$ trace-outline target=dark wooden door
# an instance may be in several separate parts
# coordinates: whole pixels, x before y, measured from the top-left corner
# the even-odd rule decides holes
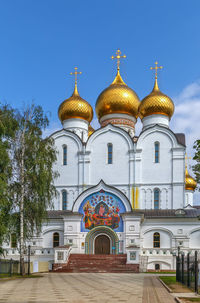
[[[95,254],[110,254],[110,239],[105,235],[99,235],[95,240]]]

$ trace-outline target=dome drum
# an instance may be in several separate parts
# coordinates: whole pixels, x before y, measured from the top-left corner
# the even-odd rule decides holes
[[[161,114],[152,114],[152,115],[144,117],[142,120],[143,128],[144,129],[148,127],[150,127],[156,124],[161,125],[161,126],[169,128],[169,122],[170,120],[168,116]]]

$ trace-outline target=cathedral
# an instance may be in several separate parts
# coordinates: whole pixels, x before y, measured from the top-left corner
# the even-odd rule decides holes
[[[117,74],[112,83],[100,93],[97,99],[95,109],[99,121],[100,127],[94,131],[91,124],[93,117],[93,109],[89,103],[80,96],[77,86],[77,76],[80,72],[75,67],[75,86],[72,95],[61,103],[58,110],[58,115],[63,127],[52,134],[58,154],[54,169],[59,172],[59,177],[54,181],[58,194],[54,201],[54,209],[48,211],[48,222],[44,223],[41,234],[35,237],[28,243],[31,247],[31,257],[34,264],[34,271],[37,271],[39,262],[54,263],[54,268],[63,268],[72,256],[96,255],[105,256],[105,262],[108,255],[125,256],[125,263],[134,267],[136,271],[159,270],[175,270],[175,257],[179,247],[181,252],[193,254],[195,250],[200,248],[200,227],[199,223],[200,207],[193,205],[193,196],[197,183],[190,175],[187,168],[185,135],[181,133],[174,133],[170,128],[170,121],[175,110],[173,100],[168,96],[160,91],[157,77],[158,63],[151,69],[155,70],[155,82],[152,90],[143,100],[139,100],[137,93],[123,81],[120,71],[120,59],[124,57],[118,49],[116,55],[111,58],[117,60]],[[12,241],[6,248],[9,256],[16,257],[17,253]],[[135,126],[139,118],[142,123],[142,129],[139,136],[135,136]]]

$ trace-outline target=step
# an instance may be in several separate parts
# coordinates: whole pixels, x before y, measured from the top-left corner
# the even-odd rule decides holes
[[[139,272],[139,265],[137,264],[126,264],[127,256],[126,254],[114,255],[97,255],[89,254],[91,255],[85,254],[71,254],[69,258],[68,263],[64,264],[55,264],[54,267],[53,271],[56,272],[91,272],[110,272],[117,273],[124,272],[128,273],[135,272]]]

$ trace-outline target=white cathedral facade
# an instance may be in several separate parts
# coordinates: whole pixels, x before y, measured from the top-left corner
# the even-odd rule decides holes
[[[99,95],[96,104],[96,113],[101,127],[95,130],[90,126],[93,116],[93,110],[89,103],[79,96],[76,79],[73,95],[61,104],[58,112],[63,128],[52,134],[58,154],[54,169],[59,172],[59,176],[55,181],[58,195],[54,202],[54,209],[48,211],[49,221],[43,225],[41,236],[33,238],[30,244],[34,260],[53,261],[57,263],[65,263],[70,254],[127,254],[127,264],[138,264],[141,270],[175,270],[175,255],[179,246],[182,252],[193,251],[200,248],[200,208],[193,206],[193,194],[197,183],[188,173],[185,161],[186,146],[184,134],[175,134],[170,128],[170,120],[174,111],[174,105],[171,99],[160,91],[157,81],[157,62],[155,68],[156,74],[154,88],[141,102],[136,93],[123,82],[118,65],[117,74],[112,84]],[[141,119],[143,126],[140,136],[135,136],[135,126],[137,119]],[[16,255],[14,248],[7,247],[8,255]],[[120,51],[117,51],[117,59],[120,60]],[[75,76],[79,73],[75,69]]]

